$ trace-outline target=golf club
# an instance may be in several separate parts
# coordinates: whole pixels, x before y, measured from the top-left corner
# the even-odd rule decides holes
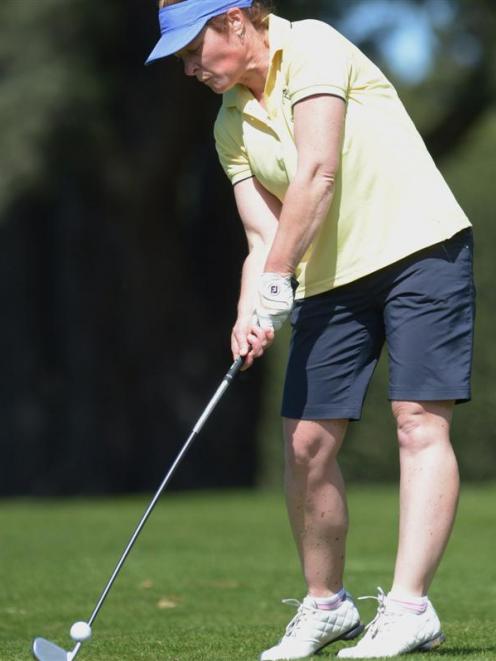
[[[91,632],[91,627],[101,608],[127,557],[158,500],[193,441],[198,434],[243,364],[244,358],[238,357],[233,363],[223,378],[221,383],[196,423],[191,433],[167,473],[134,531],[111,576],[102,592],[98,601],[87,623],[76,623],[86,626],[88,632],[86,636],[77,642],[72,651],[67,651],[53,643],[43,638],[37,637],[33,642],[32,650],[34,658],[40,661],[72,661],[78,653],[84,640],[89,639]]]

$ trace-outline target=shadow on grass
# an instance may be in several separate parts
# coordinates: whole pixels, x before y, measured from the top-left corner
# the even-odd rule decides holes
[[[458,646],[452,646],[454,647],[445,646],[437,650],[430,651],[430,655],[441,656],[451,658],[474,657],[487,657],[496,658],[496,645],[484,647]]]
[[[407,655],[412,661],[417,658],[426,660],[432,657],[441,656],[449,659],[464,658],[496,659],[496,645],[483,647],[461,646],[447,646],[445,645],[441,648],[427,652],[414,652]],[[330,659],[336,654],[328,650],[323,650],[318,656],[323,659],[327,657]]]

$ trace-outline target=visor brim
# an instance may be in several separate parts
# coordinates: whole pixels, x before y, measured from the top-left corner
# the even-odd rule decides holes
[[[161,37],[145,62],[146,66],[154,61],[167,57],[181,50],[194,40],[204,27],[208,19],[204,21],[199,21],[193,25],[167,32]]]

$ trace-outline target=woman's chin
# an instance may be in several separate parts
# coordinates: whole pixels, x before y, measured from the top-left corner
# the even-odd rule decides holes
[[[234,87],[234,84],[224,80],[224,81],[212,78],[204,82],[214,93],[223,94],[233,87]]]

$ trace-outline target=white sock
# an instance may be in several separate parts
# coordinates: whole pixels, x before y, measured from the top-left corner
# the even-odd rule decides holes
[[[401,593],[390,593],[387,596],[388,601],[391,605],[400,607],[418,614],[425,612],[428,604],[428,596],[417,597]]]
[[[346,597],[346,593],[343,587],[339,592],[331,597],[311,597],[316,604],[319,610],[333,610],[339,607]]]

